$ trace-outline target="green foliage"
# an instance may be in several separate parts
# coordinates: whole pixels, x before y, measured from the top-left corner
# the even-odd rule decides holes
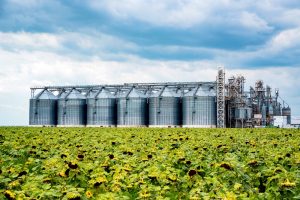
[[[118,128],[38,128],[2,127],[0,131],[0,199],[118,199],[294,199],[299,199],[300,195],[300,134],[300,130],[272,129],[182,129]]]

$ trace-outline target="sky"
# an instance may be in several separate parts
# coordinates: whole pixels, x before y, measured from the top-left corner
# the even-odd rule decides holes
[[[202,81],[215,81],[218,66],[224,66],[226,71],[226,77],[240,74],[246,77],[246,89],[254,85],[256,80],[262,80],[274,89],[279,87],[280,95],[292,108],[292,115],[300,115],[300,0],[263,0],[259,1],[247,0],[222,0],[210,1],[188,0],[63,0],[0,0],[0,125],[28,125],[30,87],[49,85],[105,84],[131,82]]]

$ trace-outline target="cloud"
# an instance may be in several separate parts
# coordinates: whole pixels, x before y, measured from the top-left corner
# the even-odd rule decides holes
[[[250,0],[240,1],[229,0],[211,1],[181,0],[148,1],[128,0],[104,0],[100,1],[90,0],[84,2],[77,0],[30,0],[26,1],[8,0],[0,1],[0,96],[0,113],[8,118],[0,118],[0,124],[27,124],[28,109],[29,87],[35,85],[93,84],[106,83],[173,81],[202,81],[215,79],[217,65],[221,64],[226,66],[228,76],[237,73],[244,74],[248,81],[253,85],[256,79],[263,79],[272,86],[280,88],[282,96],[294,107],[299,105],[300,93],[293,88],[299,88],[298,78],[300,63],[300,47],[299,32],[300,3],[296,0],[264,0],[256,2]],[[294,112],[300,114],[299,108]]]
[[[179,0],[175,1],[171,0],[167,0],[158,2],[153,0],[149,1],[140,1],[132,0],[128,1],[122,0],[107,0],[101,1],[89,0],[90,8],[100,11],[106,12],[116,18],[124,20],[135,20],[148,23],[148,24],[160,26],[169,26],[175,28],[183,28],[185,29],[203,24],[216,23],[221,26],[223,22],[232,23],[238,23],[246,28],[262,31],[270,29],[265,21],[256,14],[249,11],[243,11],[251,8],[251,4],[227,0],[223,0],[216,2],[195,1]]]
[[[248,12],[242,12],[239,18],[238,19],[240,20],[240,24],[246,28],[251,30],[258,31],[271,31],[273,28],[269,26],[267,22],[258,16],[257,14]]]
[[[149,23],[150,24],[156,25],[173,26],[187,28],[203,22],[210,11],[209,3],[202,3],[194,1],[160,1],[158,2],[153,0],[147,1],[137,1],[133,0],[125,1],[124,0],[118,1],[113,0],[111,1],[99,1],[91,0],[89,2],[92,9],[104,11],[117,18],[125,20],[126,19],[132,19]]]
[[[68,85],[91,84],[115,84],[127,82],[156,82],[189,81],[214,81],[216,76],[217,71],[216,67],[219,63],[211,60],[203,61],[167,61],[151,60],[133,56],[129,57],[123,61],[102,60],[101,58],[95,57],[83,59],[77,59],[68,55],[52,52],[37,50],[8,51],[2,49],[0,52],[0,62],[1,66],[7,66],[1,70],[3,75],[0,81],[0,93],[1,97],[0,104],[0,109],[3,117],[0,121],[2,125],[26,125],[28,122],[28,101],[30,94],[29,87],[33,86],[48,85]],[[270,68],[246,69],[236,69],[226,68],[226,77],[237,74],[244,74],[247,80],[247,87],[254,84],[256,79],[262,79],[274,88],[280,88],[282,95],[293,108],[299,105],[299,92],[295,93],[294,89],[298,82],[298,75],[300,72],[300,68],[286,67],[268,67]],[[293,112],[300,114],[298,110]],[[32,35],[38,38],[38,35]]]
[[[300,48],[300,36],[299,38],[300,32],[300,27],[298,28],[297,28],[285,30],[279,33],[279,34],[272,38],[268,45],[270,50],[277,51],[283,51],[288,49],[297,47]]]
[[[12,32],[0,32],[0,47],[3,48],[11,48],[12,50],[25,49],[43,49],[41,48],[47,49],[51,49],[55,48],[56,49],[60,47],[61,46],[59,38],[53,35],[45,33],[36,33],[34,34],[26,32],[20,32],[16,33]]]

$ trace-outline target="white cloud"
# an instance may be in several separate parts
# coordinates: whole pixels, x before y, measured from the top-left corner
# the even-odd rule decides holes
[[[131,0],[127,1],[123,0],[118,0],[100,1],[90,0],[90,6],[94,9],[107,11],[114,16],[121,19],[135,19],[152,24],[160,25],[189,27],[200,22],[204,20],[210,11],[209,4],[203,2],[189,1],[157,1],[153,0],[147,1],[141,1]]]
[[[105,34],[97,32],[84,33],[68,32],[63,31],[58,33],[40,33],[18,32],[0,32],[0,47],[3,49],[8,49],[14,51],[30,50],[35,51],[35,50],[56,51],[65,49],[69,47],[71,51],[90,50],[89,51],[97,49],[100,50],[112,50],[116,51],[121,50],[129,50],[134,51],[137,47],[136,45],[127,41]]]
[[[106,12],[115,17],[124,20],[132,20],[132,19],[158,26],[163,26],[181,28],[188,28],[203,24],[210,26],[217,26],[221,27],[226,25],[230,27],[235,26],[240,26],[248,30],[262,31],[269,31],[272,29],[266,20],[254,13],[253,7],[257,6],[255,2],[251,1],[237,1],[231,0],[209,1],[185,0],[173,0],[157,1],[153,0],[147,1],[129,0],[106,0],[102,1],[90,0],[89,3],[91,8],[102,12]],[[263,9],[268,6],[265,2]]]
[[[221,63],[228,66],[232,60],[244,60],[256,58],[261,54],[268,56],[270,52],[266,50],[262,51],[244,52],[230,52],[213,49],[183,48],[185,50],[198,51],[196,50],[213,51],[214,55],[218,55],[214,60],[190,61],[169,61],[149,60],[121,53],[117,53],[113,56],[125,58],[124,61],[107,61],[102,59],[107,48],[118,49],[126,48],[135,52],[139,47],[133,44],[104,34],[92,33],[91,35],[85,34],[64,32],[56,34],[40,34],[19,32],[21,33],[1,33],[0,44],[0,106],[0,124],[4,125],[21,124],[26,125],[28,122],[28,101],[30,94],[29,87],[39,85],[67,85],[90,84],[109,84],[129,82],[159,82],[182,81],[211,81],[215,80],[216,74],[216,67]],[[274,88],[280,88],[282,96],[285,97],[293,108],[299,106],[299,93],[295,92],[295,88],[299,87],[298,75],[300,74],[300,68],[276,67],[278,68],[269,67],[271,68],[249,69],[232,69],[228,68],[226,75],[242,74],[246,77],[248,85],[254,85],[255,80],[262,79],[268,84]],[[291,30],[280,33],[269,42],[281,49],[290,47],[294,45],[299,30]],[[61,53],[61,49],[66,49],[65,44],[74,42],[80,49],[96,49],[96,51],[87,57],[73,56],[72,53]],[[161,51],[180,51],[179,47],[163,47]],[[109,45],[116,41],[115,46]],[[300,116],[299,109],[295,111]]]
[[[269,26],[267,22],[258,16],[257,14],[244,11],[241,14],[238,18],[240,22],[241,25],[246,28],[251,30],[258,31],[265,31],[267,32],[272,30],[273,28]]]
[[[0,99],[0,110],[1,114],[0,119],[0,124],[4,125],[21,124],[26,125],[28,122],[28,107],[30,92],[29,87],[37,85],[67,85],[90,84],[109,84],[129,82],[155,82],[178,81],[211,81],[215,80],[217,63],[212,61],[199,62],[169,61],[154,61],[132,57],[125,62],[109,61],[104,61],[97,58],[90,60],[76,60],[62,55],[37,51],[31,52],[7,52],[1,49],[0,54],[0,62],[1,71],[6,75],[0,79],[1,88],[0,93],[1,97],[5,97]],[[225,72],[227,77],[237,74],[242,74],[246,77],[248,85],[253,85],[256,79],[264,79],[266,84],[270,84],[273,88],[277,87],[281,89],[282,96],[287,98],[291,106],[295,105],[299,106],[296,100],[299,96],[293,97],[293,90],[298,83],[298,76],[300,69],[296,68],[266,68],[268,69],[246,70],[233,70],[229,69]],[[15,62],[10,62],[11,58]],[[287,82],[278,80],[288,80]]]
[[[291,29],[285,30],[281,32],[272,38],[268,45],[271,50],[276,51],[281,51],[289,48],[298,47],[300,48],[300,28],[294,28],[296,29]]]
[[[282,10],[278,15],[274,15],[274,19],[275,19],[277,23],[284,25],[282,26],[299,27],[300,25],[300,9],[298,9],[292,8],[294,9]]]
[[[16,33],[10,32],[0,32],[0,47],[3,48],[8,47],[13,49],[11,50],[19,50],[20,48],[29,49],[35,48],[33,49],[39,49],[43,48],[46,49],[53,48],[57,48],[61,47],[61,39],[55,35],[46,33],[36,33],[20,32]]]

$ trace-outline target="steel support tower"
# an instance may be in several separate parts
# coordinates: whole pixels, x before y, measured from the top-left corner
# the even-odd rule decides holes
[[[217,127],[220,128],[225,128],[225,74],[224,67],[220,67],[218,68],[217,83]]]

